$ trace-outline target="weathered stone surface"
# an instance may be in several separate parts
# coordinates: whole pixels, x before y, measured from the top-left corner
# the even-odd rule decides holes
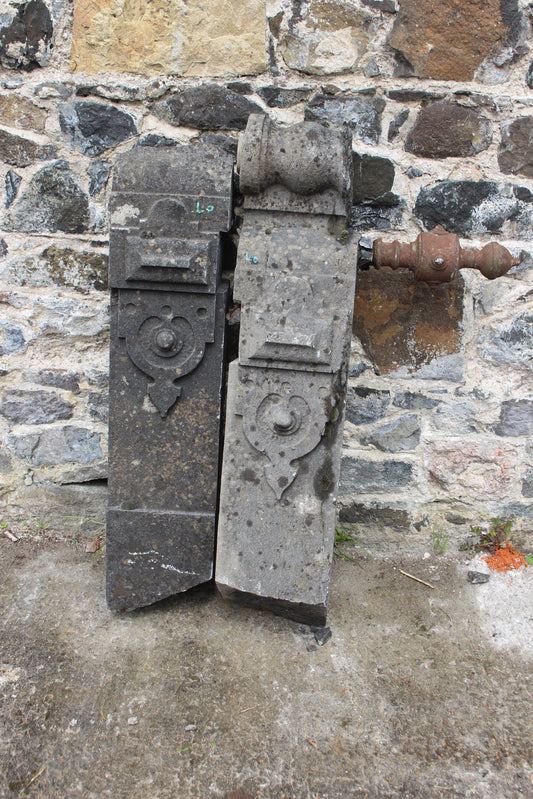
[[[359,203],[365,200],[379,198],[391,191],[394,182],[395,172],[394,164],[389,159],[365,154],[361,155],[354,153],[353,158],[354,171],[353,194],[354,203]]]
[[[44,424],[64,419],[70,419],[73,414],[73,405],[54,392],[10,389],[6,389],[3,393],[0,405],[0,413],[15,424]]]
[[[381,528],[386,527],[404,531],[409,528],[411,521],[410,515],[405,509],[392,507],[380,506],[375,503],[364,504],[354,501],[354,502],[342,504],[339,510],[339,521],[345,523],[375,525]]]
[[[200,86],[187,88],[175,93],[167,100],[154,106],[153,111],[155,115],[173,125],[198,128],[203,130],[210,129],[225,129],[244,130],[249,116],[253,113],[263,113],[263,109],[245,96],[235,93],[215,84],[205,84]]]
[[[515,218],[521,209],[517,199],[502,196],[498,183],[486,181],[451,181],[445,180],[432,187],[421,189],[414,208],[415,215],[422,220],[426,228],[430,229],[440,224],[447,230],[465,236],[483,233],[494,233],[500,230],[505,221]]]
[[[475,406],[470,402],[457,402],[452,405],[441,404],[431,416],[431,422],[434,428],[450,435],[459,435],[477,433],[482,431],[475,421],[476,410]]]
[[[352,263],[357,252],[346,226],[347,205],[352,196],[351,143],[346,131],[334,132],[308,121],[282,130],[263,117],[253,116],[238,146],[237,165],[244,202],[244,221],[240,239],[233,295],[241,304],[239,360],[230,365],[217,547],[216,583],[224,596],[250,604],[263,606],[301,622],[325,624],[334,534],[336,488],[338,484],[347,359],[355,279]]]
[[[413,414],[407,414],[377,429],[367,436],[361,438],[361,442],[366,445],[370,444],[382,451],[387,452],[392,452],[407,451],[415,449],[418,445],[420,440],[420,429],[417,416]]]
[[[269,107],[278,108],[287,108],[295,105],[308,99],[312,90],[311,88],[296,88],[292,89],[275,86],[260,87],[257,91],[258,95],[262,98]]]
[[[246,216],[246,225],[240,234],[238,262],[234,288],[234,298],[241,302],[239,359],[241,364],[266,366],[275,363],[279,367],[331,373],[339,370],[345,359],[345,345],[348,322],[352,312],[351,306],[346,307],[346,293],[353,291],[354,275],[351,263],[355,253],[344,241],[333,238],[325,218],[304,218],[284,212],[257,213],[248,209]],[[258,280],[258,268],[252,258],[266,267]],[[241,188],[244,179],[241,171]],[[269,269],[268,264],[277,265]]]
[[[507,497],[511,489],[516,453],[513,449],[504,445],[500,442],[481,441],[471,442],[458,438],[435,446],[427,455],[427,466],[430,483],[438,490],[448,495],[451,491],[455,499],[466,498],[487,500],[488,498],[495,499]]]
[[[527,203],[533,203],[533,193],[528,188],[521,186],[513,186],[513,193],[516,198],[521,201]]]
[[[234,361],[230,369],[220,513],[217,548],[217,586],[226,596],[269,607],[277,612],[299,620],[323,624],[326,613],[335,517],[334,499],[338,477],[338,466],[332,456],[340,444],[341,416],[333,417],[336,375],[296,372],[285,369],[266,369],[240,366]],[[283,418],[294,419],[291,429],[283,430]]]
[[[8,441],[8,446],[15,456],[28,461],[35,466],[53,466],[73,462],[85,464],[90,463],[103,457],[100,441],[101,435],[88,429],[75,426],[66,426],[62,428],[53,427],[38,434],[19,436],[9,436]]]
[[[397,102],[406,103],[412,102],[415,103],[426,103],[443,99],[444,95],[443,94],[420,89],[400,88],[402,89],[391,89],[386,92],[387,97]]]
[[[125,610],[143,606],[212,578],[219,460],[219,435],[226,300],[226,286],[219,287],[221,259],[220,232],[231,228],[233,160],[216,148],[195,145],[173,148],[138,148],[121,156],[115,168],[111,201],[110,260],[111,312],[109,423],[109,492],[107,526],[107,600],[111,608]],[[106,396],[92,391],[89,397],[89,414],[103,420],[106,408]]]
[[[340,127],[344,124],[348,124],[358,138],[368,144],[378,144],[381,133],[381,116],[385,106],[385,101],[380,97],[367,97],[363,95],[352,95],[332,96],[325,94],[319,94],[312,98],[305,108],[305,119],[323,121],[328,122],[335,126]]]
[[[252,94],[254,91],[252,84],[246,81],[232,81],[227,84],[227,88],[231,91],[235,92],[239,94]]]
[[[340,496],[358,495],[362,493],[379,493],[388,492],[393,493],[411,484],[413,468],[411,463],[393,460],[381,461],[371,461],[361,458],[355,458],[346,456],[342,458],[339,492]]]
[[[412,75],[443,80],[469,81],[473,79],[476,71],[488,56],[516,42],[519,34],[521,18],[517,0],[485,0],[481,3],[476,0],[464,0],[461,4],[449,2],[436,4],[431,0],[400,0],[400,11],[387,41],[410,66]]]
[[[484,341],[481,348],[484,356],[489,358],[497,363],[514,365],[523,364],[530,367],[533,363],[533,313],[527,310],[510,322],[503,322],[496,331],[491,334],[488,340]]]
[[[328,0],[327,4],[320,0],[305,0],[292,5],[292,15],[282,22],[279,50],[285,62],[290,68],[309,74],[324,75],[349,72],[353,70],[360,57],[366,50],[368,43],[368,35],[364,27],[365,14],[353,5],[339,0]]]
[[[106,186],[111,169],[111,164],[105,161],[99,161],[92,163],[88,170],[88,175],[90,179],[89,188],[89,195],[94,196],[100,192]]]
[[[13,4],[5,2],[0,6],[2,26],[0,30],[0,62],[4,68],[30,70],[47,65],[50,59],[53,28],[52,18],[46,4],[40,0],[30,0],[19,4]]]
[[[98,370],[99,369],[91,368],[86,371],[85,376],[88,384],[95,387],[100,388],[106,388],[109,384],[109,375],[108,371],[103,372]]]
[[[529,468],[525,473],[522,482],[522,494],[524,497],[531,498],[533,497],[533,468]]]
[[[520,118],[502,125],[502,137],[498,155],[498,161],[501,171],[507,174],[519,174],[529,178],[533,177],[533,116]]]
[[[22,178],[16,173],[9,169],[5,177],[5,188],[6,194],[5,207],[8,208],[16,198]]]
[[[438,406],[442,400],[429,397],[425,395],[408,391],[402,391],[394,394],[393,405],[397,407],[413,410],[421,410],[432,409]]]
[[[54,285],[67,287],[85,293],[91,290],[106,291],[108,284],[108,253],[75,250],[68,247],[63,248],[52,244],[40,253],[27,257],[22,260],[15,259],[0,270],[0,275],[16,285],[24,285],[37,287]]]
[[[533,61],[532,61],[529,66],[528,70],[527,71],[525,80],[526,84],[530,89],[533,88]]]
[[[19,326],[0,320],[0,355],[8,355],[12,353],[19,352],[25,349],[26,343],[22,329]]]
[[[44,369],[37,372],[30,371],[23,374],[24,379],[42,385],[50,386],[66,390],[76,394],[80,394],[80,387],[79,383],[80,377],[77,373],[63,370],[49,369]]]
[[[109,328],[109,315],[107,303],[95,298],[80,298],[63,295],[58,291],[56,296],[46,293],[35,297],[29,320],[35,333],[40,336],[85,337],[94,339],[98,336],[104,337]]]
[[[247,75],[262,72],[266,67],[265,44],[265,0],[210,0],[208,7],[200,0],[157,0],[141,8],[132,0],[100,0],[97,9],[91,0],[80,0],[75,4],[71,66],[72,70],[93,73],[110,71],[142,73],[147,75],[176,74],[190,76]]]
[[[350,227],[357,231],[384,231],[398,229],[402,229],[405,203],[401,202],[395,195],[390,194],[384,195],[374,201],[368,201],[361,205],[356,205],[352,207],[350,218]],[[384,204],[390,198],[392,204]]]
[[[472,109],[450,102],[436,102],[421,109],[413,126],[409,132],[405,144],[405,150],[419,156],[438,159],[449,157],[467,157],[487,149],[492,141],[492,126],[490,121]]]
[[[66,82],[45,82],[34,87],[34,95],[42,99],[57,99],[66,100],[72,93],[73,88],[68,79],[66,79]]]
[[[134,144],[135,147],[141,146],[158,147],[173,147],[178,146],[178,142],[176,140],[157,134],[147,134],[147,135]]]
[[[25,167],[30,165],[37,160],[48,160],[56,157],[57,151],[55,145],[47,143],[43,143],[42,139],[38,141],[25,137],[19,135],[15,132],[4,128],[0,128],[0,158],[4,163],[19,167]]]
[[[363,4],[373,9],[381,11],[387,13],[396,13],[397,9],[396,4],[393,0],[362,0]]]
[[[409,116],[409,109],[404,109],[396,115],[390,123],[388,131],[387,140],[390,142],[394,141],[398,135],[402,127],[407,120]]]
[[[96,156],[125,140],[138,134],[137,128],[133,117],[115,106],[96,102],[78,102],[73,104],[61,104],[59,112],[59,119],[61,130],[67,137],[72,147],[89,156]]]
[[[360,338],[366,353],[382,374],[389,374],[403,369],[408,374],[423,376],[424,370],[434,369],[433,376],[445,379],[457,379],[457,365],[454,361],[452,374],[443,359],[460,352],[461,342],[464,285],[461,278],[449,284],[432,287],[415,280],[411,273],[395,273],[388,269],[361,271],[354,307],[354,334]]]
[[[5,451],[3,446],[0,445],[0,475],[6,475],[11,473],[13,469],[11,460]]]
[[[28,100],[15,94],[0,95],[0,116],[3,125],[14,127],[18,129],[31,130],[40,133],[44,131],[47,116],[46,111]]]
[[[348,387],[346,402],[346,420],[355,425],[366,424],[379,420],[385,416],[390,402],[390,391],[373,389],[362,386]]]
[[[33,176],[27,188],[11,210],[4,225],[5,229],[31,233],[36,232],[53,232],[78,233],[85,232],[89,225],[89,209],[87,196],[80,187],[76,178],[66,162],[61,160],[43,168]]]
[[[88,396],[88,406],[90,417],[102,422],[108,422],[109,416],[109,395],[99,392],[90,392]]]
[[[494,432],[499,436],[508,436],[512,437],[533,435],[533,399],[527,398],[528,399],[510,400],[502,403],[500,414],[500,421],[494,428]]]
[[[8,253],[9,249],[7,244],[3,238],[0,238],[0,257],[3,257]]]

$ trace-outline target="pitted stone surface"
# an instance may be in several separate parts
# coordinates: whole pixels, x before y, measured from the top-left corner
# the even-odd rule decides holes
[[[355,278],[356,249],[348,231],[346,216],[352,192],[352,163],[350,137],[344,132],[331,132],[309,122],[279,130],[263,117],[252,117],[240,142],[237,160],[241,190],[245,195],[245,218],[240,238],[234,294],[241,303],[240,357],[230,365],[217,549],[216,582],[223,596],[266,608],[299,621],[323,625],[326,619],[335,519],[335,502],[339,473],[346,378]]]
[[[139,148],[123,157],[114,175],[111,203],[110,267],[111,301],[111,374],[109,404],[110,434],[108,531],[107,536],[107,597],[110,608],[126,610],[152,603],[210,579],[213,569],[218,474],[222,368],[227,287],[219,285],[220,255],[219,232],[230,228],[232,213],[232,159],[205,145],[159,149]],[[94,413],[105,413],[105,400],[99,396]]]
[[[339,471],[336,455],[342,432],[342,411],[336,407],[340,389],[334,375],[241,367],[235,362],[230,366],[224,463],[217,550],[217,584],[224,595],[237,598],[241,595],[248,601],[271,607],[281,614],[323,625],[326,618],[335,516],[335,500]]]
[[[355,254],[352,248],[335,239],[328,230],[328,218],[309,215],[272,213],[267,214],[249,210],[246,217],[247,223],[241,235],[234,291],[235,298],[241,302],[240,363],[327,372],[339,371],[345,357],[345,342],[352,310],[346,307],[346,292],[353,292],[354,278],[353,260]]]

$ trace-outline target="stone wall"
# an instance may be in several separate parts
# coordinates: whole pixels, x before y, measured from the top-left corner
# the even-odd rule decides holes
[[[0,227],[0,516],[28,520],[101,515],[105,503],[108,315],[107,268],[109,175],[117,154],[137,146],[166,147],[205,138],[232,150],[250,112],[263,111],[282,124],[308,119],[351,126],[356,180],[352,226],[364,236],[409,239],[439,223],[463,237],[463,246],[498,239],[523,259],[506,277],[493,282],[468,271],[453,284],[436,288],[414,282],[409,273],[361,271],[356,305],[339,516],[342,525],[356,524],[360,540],[378,549],[429,547],[432,534],[443,530],[453,544],[463,539],[472,523],[482,524],[492,516],[514,519],[514,527],[526,538],[533,514],[533,271],[531,267],[533,196],[533,64],[531,52],[533,9],[527,0],[329,0],[156,0],[148,4],[130,0],[31,0],[14,4],[0,0],[0,158],[4,190]]]

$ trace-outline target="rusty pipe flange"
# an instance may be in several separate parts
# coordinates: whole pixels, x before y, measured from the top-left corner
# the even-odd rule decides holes
[[[240,189],[244,194],[257,194],[276,184],[282,185],[296,194],[307,196],[331,189],[335,190],[347,203],[352,196],[352,169],[351,137],[348,129],[331,130],[315,122],[303,122],[284,128],[278,127],[266,115],[250,115],[245,132],[240,136],[237,155],[237,166]]]
[[[457,277],[460,268],[476,268],[490,280],[505,275],[511,267],[519,264],[520,260],[513,257],[507,249],[495,242],[488,243],[481,250],[461,248],[457,235],[446,231],[442,226],[438,226],[431,231],[421,233],[413,243],[403,243],[396,241],[387,244],[380,239],[374,240],[372,261],[376,269],[385,266],[393,269],[406,268],[413,272],[416,279],[435,285],[453,280]]]

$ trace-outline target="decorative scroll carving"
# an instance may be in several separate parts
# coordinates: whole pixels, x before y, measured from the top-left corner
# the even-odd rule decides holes
[[[269,485],[279,500],[298,475],[298,465],[293,462],[314,450],[322,438],[328,418],[324,402],[314,393],[304,393],[291,383],[274,378],[266,381],[239,397],[236,406],[236,412],[243,417],[243,429],[248,441],[254,449],[264,454],[270,462],[264,466],[264,475]]]
[[[181,388],[175,382],[196,368],[204,356],[206,344],[213,341],[214,312],[214,297],[206,295],[199,298],[189,295],[186,305],[180,295],[141,295],[136,292],[121,292],[119,308],[119,336],[125,339],[127,352],[133,363],[154,381],[148,385],[147,394],[164,418],[181,394]]]

